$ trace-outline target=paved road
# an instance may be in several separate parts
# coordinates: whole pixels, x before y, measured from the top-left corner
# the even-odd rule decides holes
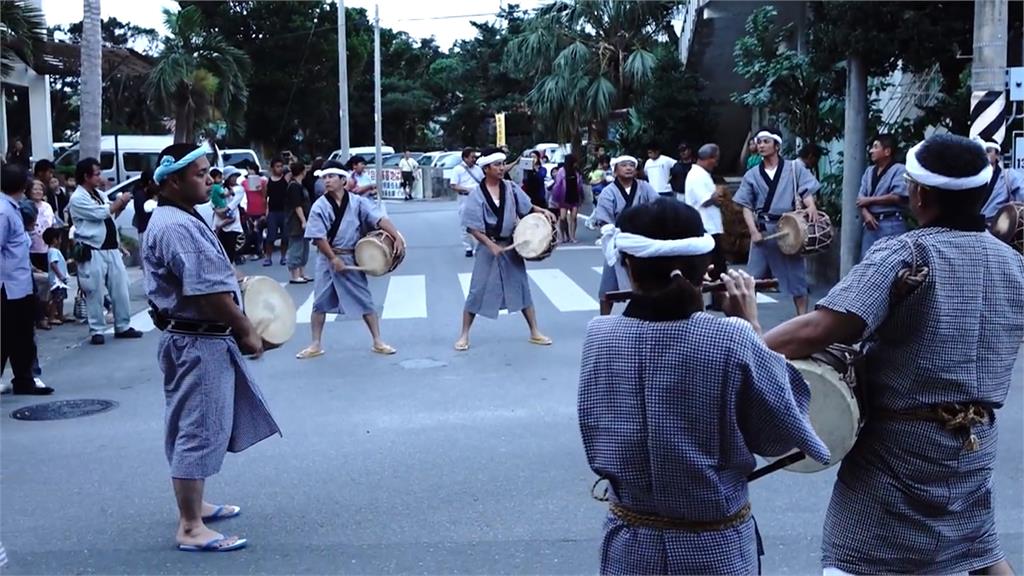
[[[518,315],[476,322],[470,352],[456,353],[451,347],[458,333],[465,276],[473,266],[459,249],[451,202],[388,205],[411,248],[396,275],[371,281],[375,300],[382,308],[384,337],[400,351],[390,358],[369,353],[369,339],[361,322],[340,320],[327,324],[325,357],[299,362],[292,356],[308,342],[308,324],[284,347],[251,364],[285,433],[227,460],[223,471],[208,484],[211,501],[242,504],[244,514],[217,527],[250,538],[250,548],[237,554],[187,555],[174,550],[175,509],[162,450],[163,403],[155,357],[157,331],[137,341],[109,341],[104,347],[64,346],[45,356],[44,376],[62,398],[106,398],[120,403],[113,412],[65,421],[23,422],[6,417],[14,409],[36,401],[22,397],[2,397],[0,538],[9,551],[11,574],[74,573],[595,573],[604,507],[588,496],[593,477],[585,462],[575,417],[578,362],[585,323],[595,312],[600,259],[590,231],[582,232],[580,247],[560,247],[550,259],[529,265],[541,327],[556,343],[547,349],[528,344],[525,324]],[[811,475],[774,474],[752,486],[752,497],[767,549],[766,574],[817,573],[820,528],[834,472]],[[1000,416],[1003,438],[995,482],[995,503],[1004,545],[1017,567],[1024,566],[1024,535],[1022,367],[1018,362],[1014,391]],[[760,310],[768,327],[790,316],[791,304],[765,301]],[[287,278],[283,266],[264,267],[246,264],[246,272]],[[309,303],[310,286],[287,286],[299,307]],[[144,314],[134,316],[137,328],[148,329]],[[44,348],[57,335],[39,335]]]

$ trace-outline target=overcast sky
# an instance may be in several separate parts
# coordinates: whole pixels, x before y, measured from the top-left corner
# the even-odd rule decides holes
[[[477,0],[470,2],[459,0],[379,0],[381,24],[386,27],[407,32],[416,39],[434,36],[441,47],[447,49],[457,40],[475,37],[475,30],[469,22],[491,20],[503,5],[509,3],[504,0]],[[144,27],[153,28],[165,34],[161,8],[179,9],[178,2],[171,0],[101,0],[102,18],[113,17]],[[82,19],[82,2],[73,0],[41,0],[48,25],[75,23]],[[365,8],[372,21],[375,0],[345,0],[345,6]],[[542,4],[547,0],[517,0],[516,4],[529,9]]]

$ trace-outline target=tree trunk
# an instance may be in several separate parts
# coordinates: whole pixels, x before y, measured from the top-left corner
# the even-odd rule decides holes
[[[188,111],[189,105],[186,103],[179,103],[176,108],[175,119],[174,143],[188,142],[188,134],[191,121]]]
[[[859,260],[862,231],[862,220],[856,204],[861,178],[866,162],[867,120],[867,73],[863,58],[858,55],[850,54],[847,61],[847,75],[843,163],[843,184],[841,232],[840,277],[844,277]]]
[[[90,157],[99,159],[101,150],[102,92],[102,51],[100,17],[100,0],[83,0],[83,29],[81,41],[80,103],[80,133],[79,138],[81,158]]]

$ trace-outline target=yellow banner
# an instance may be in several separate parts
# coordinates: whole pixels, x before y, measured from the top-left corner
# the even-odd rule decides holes
[[[496,146],[500,147],[506,145],[505,118],[505,113],[498,113],[495,115],[496,125]]]

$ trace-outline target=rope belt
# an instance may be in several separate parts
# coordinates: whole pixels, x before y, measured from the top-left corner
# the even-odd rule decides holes
[[[346,248],[332,248],[333,253],[338,255],[345,254],[354,254],[354,249]]]
[[[913,409],[898,411],[879,410],[876,415],[882,419],[905,421],[927,421],[940,423],[948,430],[968,435],[962,448],[969,452],[977,450],[979,446],[979,442],[973,430],[974,426],[980,424],[989,424],[994,416],[990,407],[980,404],[940,404],[918,409]]]
[[[746,521],[751,515],[751,506],[748,501],[735,513],[723,519],[715,521],[698,521],[649,515],[632,511],[617,503],[610,503],[610,510],[621,521],[633,527],[641,527],[665,530],[673,530],[695,532],[705,532],[725,530],[739,525]]]

